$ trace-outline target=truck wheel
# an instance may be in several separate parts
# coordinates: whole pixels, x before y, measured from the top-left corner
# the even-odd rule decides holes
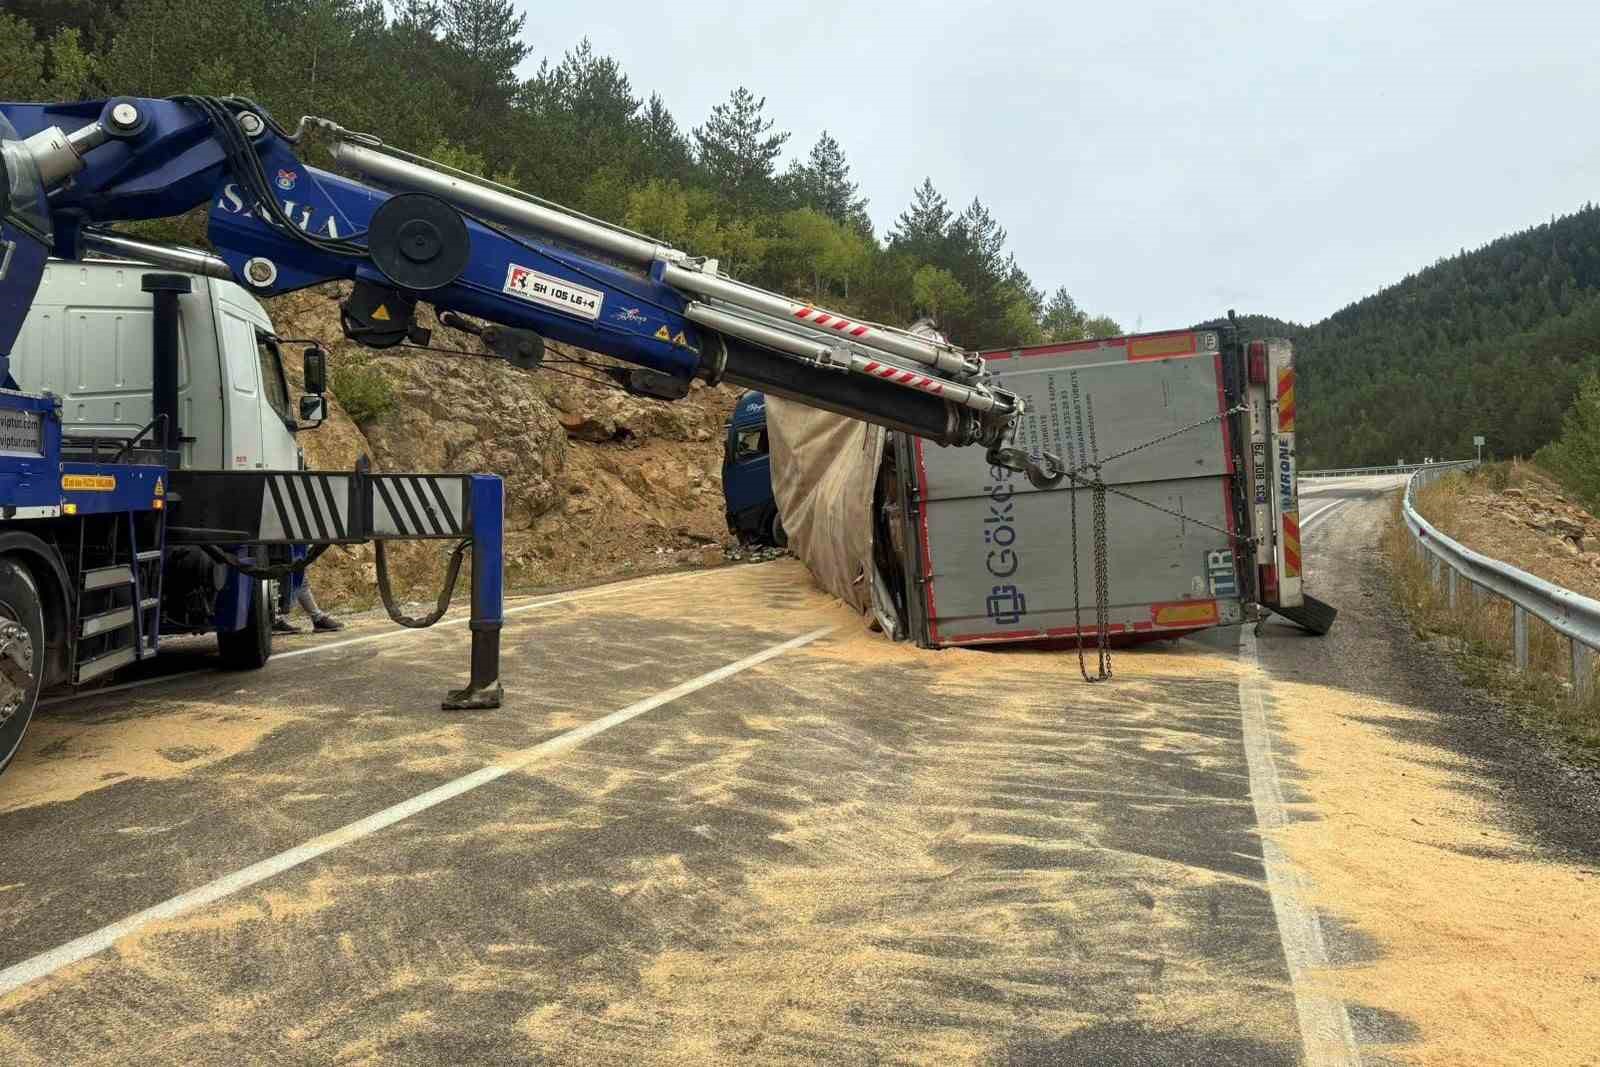
[[[788,544],[788,537],[780,516],[775,509],[770,515],[765,533],[767,541],[772,545],[779,548],[786,548]]]
[[[234,670],[253,670],[263,667],[271,656],[272,640],[272,606],[266,581],[257,580],[251,583],[251,602],[246,625],[237,631],[218,633],[218,645],[224,667]]]
[[[0,771],[8,764],[20,746],[23,735],[33,716],[42,683],[45,641],[43,611],[37,587],[28,569],[11,559],[0,559]]]

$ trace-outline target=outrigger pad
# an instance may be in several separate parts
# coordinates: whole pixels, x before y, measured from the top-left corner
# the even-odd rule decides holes
[[[501,708],[503,699],[503,686],[497,682],[491,685],[475,688],[471,686],[462,689],[449,692],[441,704],[442,710],[450,711],[459,710],[484,710]]]
[[[1330,631],[1338,613],[1338,609],[1309,595],[1303,595],[1303,606],[1292,608],[1274,607],[1270,609],[1316,636],[1324,636]]]

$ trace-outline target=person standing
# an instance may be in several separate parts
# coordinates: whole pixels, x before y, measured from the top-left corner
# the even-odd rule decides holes
[[[334,632],[344,629],[344,624],[318,606],[311,588],[308,571],[303,570],[288,575],[278,583],[278,594],[272,629],[274,633],[295,634],[304,632],[292,623],[289,617],[295,605],[299,605],[311,620],[314,632]],[[304,559],[307,553],[306,546],[294,545],[291,549],[291,557],[296,560]]]

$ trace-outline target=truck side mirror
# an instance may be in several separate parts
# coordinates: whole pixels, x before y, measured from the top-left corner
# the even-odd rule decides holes
[[[327,384],[326,351],[319,346],[310,346],[303,351],[303,368],[304,388],[306,393],[320,396],[325,393]]]
[[[317,393],[306,393],[301,396],[299,402],[299,418],[302,428],[312,428],[322,423],[326,417],[327,405],[325,396]]]

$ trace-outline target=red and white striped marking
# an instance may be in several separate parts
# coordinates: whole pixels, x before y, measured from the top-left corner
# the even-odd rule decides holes
[[[865,372],[881,378],[923,390],[937,395],[942,393],[944,382],[892,366],[882,364],[875,361],[868,361],[864,368]]]
[[[799,308],[793,312],[794,317],[818,327],[823,327],[842,332],[846,332],[853,337],[862,337],[870,332],[867,326],[853,323],[848,319],[837,317],[808,306]]]

